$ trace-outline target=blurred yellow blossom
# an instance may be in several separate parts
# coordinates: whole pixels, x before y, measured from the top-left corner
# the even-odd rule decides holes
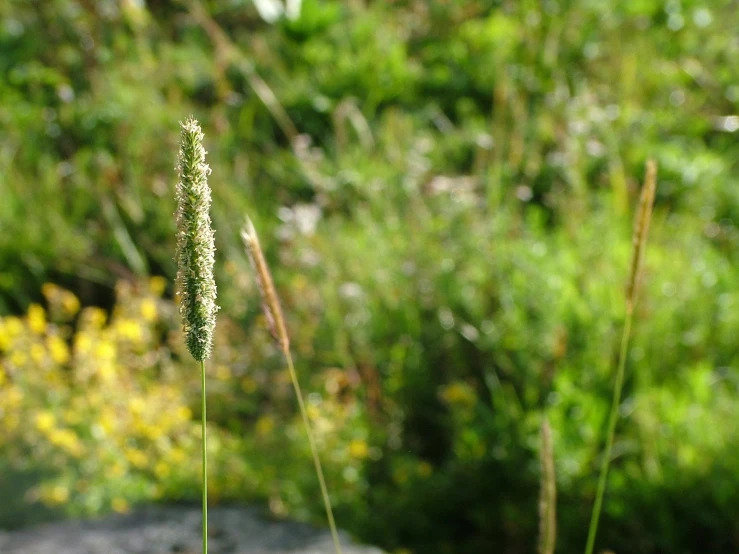
[[[41,500],[50,505],[57,505],[65,503],[69,498],[69,490],[66,486],[56,485],[42,491],[41,495]]]
[[[112,499],[111,504],[112,509],[119,513],[125,513],[129,511],[129,504],[125,499],[118,497]]]
[[[27,353],[20,351],[16,350],[11,354],[10,358],[10,362],[17,367],[21,367],[25,365],[28,359]]]
[[[102,329],[107,321],[107,315],[103,309],[95,307],[88,307],[83,310],[82,317],[83,323],[93,329]]]
[[[49,411],[45,411],[37,413],[34,421],[36,429],[42,432],[47,432],[52,429],[55,425],[55,418],[53,414]]]
[[[170,466],[163,461],[158,461],[155,466],[154,471],[158,478],[162,479],[168,477],[171,472]]]
[[[119,461],[116,461],[108,468],[107,475],[110,478],[119,478],[126,474],[126,465]]]
[[[142,450],[134,448],[126,449],[125,455],[126,459],[136,468],[141,469],[146,466],[147,462],[147,456]]]
[[[143,338],[143,330],[141,324],[135,320],[125,318],[127,319],[121,319],[117,322],[116,327],[117,330],[124,339],[134,342],[140,342]]]
[[[23,331],[23,325],[20,319],[14,316],[11,316],[4,319],[3,334],[7,336],[11,340],[19,336]]]
[[[72,456],[77,457],[81,455],[83,451],[83,448],[76,434],[69,429],[52,429],[49,433],[49,441],[54,445],[61,448]]]
[[[93,343],[92,338],[90,334],[84,331],[81,331],[76,334],[75,339],[74,346],[76,351],[81,354],[85,354],[90,352]]]
[[[475,392],[469,385],[463,382],[454,382],[442,388],[441,395],[442,399],[449,404],[456,405],[460,405],[468,407],[473,407],[477,400]]]
[[[147,298],[141,301],[140,310],[141,315],[145,321],[150,322],[156,321],[158,313],[156,302],[153,299]]]
[[[27,318],[29,327],[34,333],[39,334],[43,333],[46,329],[46,315],[43,307],[38,304],[31,304],[28,309]]]
[[[37,343],[33,343],[30,348],[30,356],[35,364],[39,364],[45,359],[46,355],[46,351],[44,347]]]
[[[66,315],[70,317],[75,315],[79,311],[80,307],[80,303],[78,298],[70,292],[66,291],[62,298],[61,303],[63,309]]]
[[[189,407],[185,406],[179,406],[175,411],[175,416],[178,420],[183,421],[189,421],[192,417],[192,412]]]
[[[367,443],[363,440],[355,439],[350,442],[349,447],[349,451],[350,455],[354,458],[360,459],[364,459],[368,456],[369,450]]]
[[[167,280],[160,276],[154,276],[149,279],[149,290],[156,296],[161,296],[164,292],[166,290]]]
[[[101,360],[110,360],[116,357],[116,346],[112,341],[108,340],[101,340],[96,343],[94,350],[95,357]]]
[[[47,346],[51,357],[54,362],[60,365],[66,364],[70,358],[69,350],[66,342],[59,337],[52,335],[47,340]]]

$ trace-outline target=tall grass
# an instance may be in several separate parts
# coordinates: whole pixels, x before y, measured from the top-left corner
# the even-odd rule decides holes
[[[254,271],[262,300],[262,307],[272,335],[282,352],[285,358],[305,429],[309,442],[314,464],[322,495],[332,537],[337,554],[341,554],[341,548],[322,467],[298,379],[289,347],[289,339],[278,297],[254,227],[250,219],[247,219],[241,233],[245,248]]]
[[[616,425],[618,420],[619,409],[624,379],[625,369],[634,311],[641,274],[643,256],[645,251],[656,189],[656,163],[652,160],[648,160],[646,170],[645,181],[640,195],[640,199],[635,219],[633,235],[633,250],[629,276],[625,297],[625,321],[622,336],[612,402],[607,428],[605,449],[603,455],[594,506],[592,512],[585,553],[592,554],[594,546],[607,480]]]
[[[215,251],[214,236],[209,213],[211,196],[207,180],[211,168],[204,162],[206,152],[202,144],[203,134],[197,121],[190,116],[181,126],[180,147],[178,161],[179,181],[176,188],[177,208],[176,216],[177,228],[177,241],[176,258],[178,267],[177,280],[180,308],[186,345],[195,360],[200,362],[201,378],[202,477],[202,542],[203,554],[207,554],[207,468],[206,385],[204,360],[210,356],[215,325],[216,303],[216,287],[213,272]]]
[[[550,422],[545,418],[542,423],[540,431],[540,464],[541,468],[539,514],[540,525],[539,534],[539,545],[538,550],[539,554],[554,554],[556,542],[556,480]]]

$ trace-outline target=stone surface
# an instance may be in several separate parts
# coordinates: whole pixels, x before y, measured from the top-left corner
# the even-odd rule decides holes
[[[0,553],[5,554],[201,554],[201,513],[196,507],[150,507],[125,515],[116,515],[90,521],[66,521],[8,533],[0,533]],[[305,524],[265,519],[255,509],[235,507],[214,507],[209,510],[209,554],[334,554],[334,549],[329,532]],[[345,534],[341,533],[343,554],[384,554],[378,548],[354,545]]]

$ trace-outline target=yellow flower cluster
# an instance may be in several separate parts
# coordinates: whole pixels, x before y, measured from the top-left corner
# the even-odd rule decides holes
[[[142,284],[118,283],[113,309],[83,306],[74,294],[54,284],[43,285],[43,304],[33,304],[21,316],[0,316],[0,457],[18,468],[35,467],[46,477],[24,496],[75,514],[93,514],[108,510],[127,512],[133,504],[161,498],[196,498],[199,493],[200,428],[199,423],[199,377],[183,341],[176,304],[162,297],[168,284],[159,277]],[[274,496],[285,473],[314,477],[307,440],[291,397],[288,373],[261,363],[275,355],[270,342],[246,342],[241,327],[222,317],[212,362],[206,365],[210,380],[209,491],[212,500],[270,497],[288,513],[300,498]],[[337,486],[332,491],[338,500],[352,498],[366,490],[363,465],[382,456],[380,450],[371,444],[364,406],[347,392],[351,386],[341,370],[331,368],[314,377],[325,390],[308,398],[308,411],[329,472]],[[430,465],[417,468],[418,475],[430,475]]]
[[[110,315],[96,307],[82,308],[75,294],[49,283],[42,290],[46,305],[32,304],[23,317],[0,317],[0,454],[19,467],[29,463],[44,468],[54,477],[40,483],[29,496],[49,505],[73,505],[78,512],[94,512],[109,508],[124,513],[132,500],[155,497],[167,484],[161,481],[177,477],[195,482],[197,469],[182,462],[197,458],[198,430],[186,397],[188,378],[180,379],[170,351],[161,347],[161,326],[168,326],[176,308],[161,298],[167,282],[156,277],[143,287],[122,283],[117,288],[117,304]]]

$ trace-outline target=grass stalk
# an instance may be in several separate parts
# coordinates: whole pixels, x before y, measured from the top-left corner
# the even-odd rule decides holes
[[[538,554],[554,554],[556,542],[556,481],[551,430],[548,420],[544,417],[540,432],[540,461],[541,469],[539,515],[540,521]]]
[[[201,376],[201,414],[202,436],[202,546],[203,554],[207,554],[208,548],[207,502],[207,430],[206,423],[207,419],[206,410],[206,384],[204,360],[200,360]]]
[[[215,256],[214,234],[210,217],[211,193],[207,180],[211,170],[205,162],[206,151],[203,146],[203,133],[197,121],[192,116],[180,125],[180,145],[177,168],[179,179],[176,189],[177,209],[176,215],[177,233],[177,293],[180,297],[180,311],[186,346],[196,361],[200,362],[201,378],[202,474],[202,542],[203,554],[207,554],[207,446],[206,381],[204,360],[211,355],[216,316],[216,287],[213,271]]]
[[[586,546],[584,554],[592,554],[594,548],[596,535],[606,487],[612,449],[618,417],[624,380],[626,361],[633,319],[633,313],[636,302],[644,252],[646,247],[648,233],[656,190],[656,164],[652,159],[647,162],[645,181],[641,194],[634,225],[633,240],[633,251],[628,282],[625,297],[626,312],[611,406],[607,428],[605,449],[603,453],[595,502],[593,507]]]
[[[295,369],[289,346],[290,342],[280,304],[269,269],[263,254],[256,231],[250,219],[247,218],[246,224],[241,233],[246,251],[255,274],[262,301],[262,306],[271,334],[285,357],[304,426],[308,439],[334,546],[337,554],[342,554],[340,543],[329,496],[316,443]]]
[[[286,359],[290,376],[300,410],[303,423],[308,438],[314,464],[317,475],[334,545],[337,554],[341,554],[341,548],[339,539],[328,492],[316,443],[313,436],[312,430],[297,376],[289,349],[284,349],[283,353]]]

